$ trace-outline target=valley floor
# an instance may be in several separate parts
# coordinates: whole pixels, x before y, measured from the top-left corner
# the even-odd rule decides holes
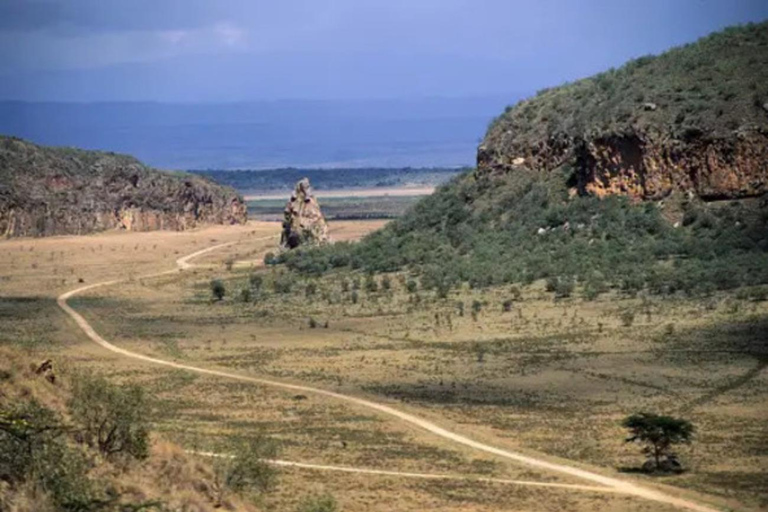
[[[731,293],[701,300],[632,298],[606,295],[588,303],[578,298],[555,301],[537,283],[518,292],[508,287],[485,290],[463,289],[441,299],[432,291],[407,291],[405,275],[378,276],[376,290],[365,288],[365,276],[335,275],[309,280],[291,278],[280,269],[260,267],[265,253],[276,246],[279,224],[252,222],[246,226],[206,228],[187,232],[119,233],[0,242],[0,342],[54,359],[65,370],[88,365],[117,379],[141,382],[157,397],[157,430],[191,450],[207,451],[220,437],[264,432],[282,442],[281,459],[311,464],[470,477],[445,480],[283,466],[277,490],[262,497],[265,510],[292,510],[301,496],[312,491],[331,491],[345,510],[675,510],[672,506],[617,493],[567,487],[588,484],[582,479],[525,465],[462,445],[365,407],[329,397],[163,367],[117,355],[92,342],[57,306],[56,298],[68,290],[114,279],[127,280],[74,295],[68,302],[102,336],[122,349],[185,365],[318,388],[382,403],[490,445],[634,483],[718,509],[758,510],[768,506],[768,374],[768,309],[765,302],[748,302]],[[694,445],[679,452],[690,471],[677,476],[653,478],[631,472],[643,462],[636,446],[623,444],[622,417],[642,409],[687,417],[699,428]],[[333,222],[334,239],[355,239],[383,222]],[[184,270],[150,278],[141,276],[172,270],[183,256],[229,242],[220,249],[199,254]],[[228,292],[223,301],[210,300],[210,280],[221,278]],[[567,484],[549,487],[493,482],[483,478]],[[254,290],[248,278],[260,275],[264,284]],[[501,307],[505,300],[513,300],[508,312]]]

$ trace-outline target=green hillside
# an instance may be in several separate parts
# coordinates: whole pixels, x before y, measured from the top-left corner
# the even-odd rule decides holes
[[[644,202],[619,194],[600,197],[574,193],[572,186],[576,163],[563,158],[563,164],[550,170],[521,165],[509,168],[482,168],[464,173],[415,206],[409,213],[356,245],[339,244],[324,249],[282,254],[278,260],[303,273],[316,274],[342,267],[374,273],[405,269],[420,277],[423,287],[446,290],[466,282],[477,287],[547,279],[550,290],[566,294],[579,282],[587,296],[593,296],[611,286],[633,293],[644,290],[654,294],[697,293],[768,283],[768,198],[757,196],[736,201],[702,202],[693,192],[674,194],[664,201]],[[768,23],[728,29],[657,57],[634,60],[620,69],[544,92],[510,109],[493,123],[483,144],[500,146],[501,139],[535,154],[538,147],[555,147],[554,134],[577,137],[593,132],[651,129],[673,139],[677,130],[698,130],[711,138],[750,126],[762,131],[768,118],[761,107],[768,82]],[[759,175],[751,180],[757,191],[766,184]],[[655,111],[641,107],[653,97]]]

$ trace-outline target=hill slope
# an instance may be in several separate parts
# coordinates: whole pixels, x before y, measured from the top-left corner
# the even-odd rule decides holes
[[[621,69],[545,92],[510,109],[493,123],[479,149],[477,169],[461,175],[418,204],[412,211],[355,246],[338,245],[327,249],[282,255],[280,260],[305,273],[318,273],[334,267],[358,268],[372,273],[406,268],[421,276],[423,287],[445,289],[465,281],[476,287],[549,278],[550,288],[567,290],[575,280],[596,292],[611,284],[633,293],[643,288],[652,293],[696,293],[768,282],[768,200],[757,196],[765,192],[768,181],[768,114],[758,102],[766,92],[768,62],[768,23],[732,29],[658,57],[634,61]],[[743,198],[736,201],[705,202],[715,198]],[[666,201],[644,202],[639,200],[665,197]],[[643,101],[657,102],[647,110]],[[642,99],[632,92],[646,91]],[[688,87],[700,86],[695,95]]]
[[[478,150],[478,173],[514,172],[520,165],[540,171],[549,171],[565,166],[570,168],[570,185],[575,191],[600,195],[618,193],[644,199],[660,199],[677,190],[685,190],[706,200],[755,196],[766,192],[768,180],[768,21],[758,24],[730,28],[656,57],[648,56],[631,61],[622,67],[564,86],[542,91],[535,97],[518,103],[495,120]]]
[[[182,230],[203,223],[240,223],[246,220],[245,207],[241,197],[234,191],[196,176],[167,173],[149,168],[130,156],[65,148],[42,147],[16,138],[0,137],[0,234],[7,236],[42,236],[68,234],[81,234],[113,228],[142,231],[160,229]]]

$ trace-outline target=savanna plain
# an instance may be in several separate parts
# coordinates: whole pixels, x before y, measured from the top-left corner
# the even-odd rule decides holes
[[[101,336],[121,349],[180,364],[335,392],[387,405],[488,445],[634,483],[721,510],[760,510],[768,507],[768,384],[767,367],[768,303],[734,290],[697,298],[628,296],[614,290],[587,301],[576,291],[569,297],[556,297],[538,280],[527,286],[459,287],[446,293],[423,289],[418,279],[403,272],[372,275],[346,270],[308,278],[262,262],[278,244],[279,223],[250,221],[244,226],[208,227],[182,232],[115,233],[0,241],[0,344],[24,349],[32,359],[52,359],[60,373],[89,367],[117,382],[140,383],[152,398],[154,435],[177,443],[192,452],[214,452],[231,437],[269,436],[278,443],[280,460],[334,468],[282,466],[274,489],[257,497],[263,510],[294,510],[303,494],[327,492],[335,496],[342,510],[626,510],[637,511],[676,510],[673,505],[623,494],[570,475],[520,463],[463,445],[361,404],[331,396],[163,366],[117,354],[93,342],[56,302],[68,290],[108,281],[117,282],[83,291],[67,301]],[[687,471],[656,478],[636,470],[644,461],[636,445],[625,443],[624,416],[645,410],[686,417],[697,427],[695,443],[678,451]],[[338,221],[330,223],[333,240],[354,240],[384,225],[385,221]],[[216,245],[216,249],[200,254],[176,272],[178,259]],[[211,294],[213,280],[224,285],[221,300]],[[341,471],[337,468],[381,470],[389,474]]]

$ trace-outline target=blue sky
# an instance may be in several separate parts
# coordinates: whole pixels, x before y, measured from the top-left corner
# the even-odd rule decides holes
[[[288,98],[339,99],[505,96],[514,97],[616,66],[628,59],[683,44],[725,26],[768,18],[767,0],[505,0],[242,0],[0,0],[0,99],[63,101],[126,101],[223,102]]]

